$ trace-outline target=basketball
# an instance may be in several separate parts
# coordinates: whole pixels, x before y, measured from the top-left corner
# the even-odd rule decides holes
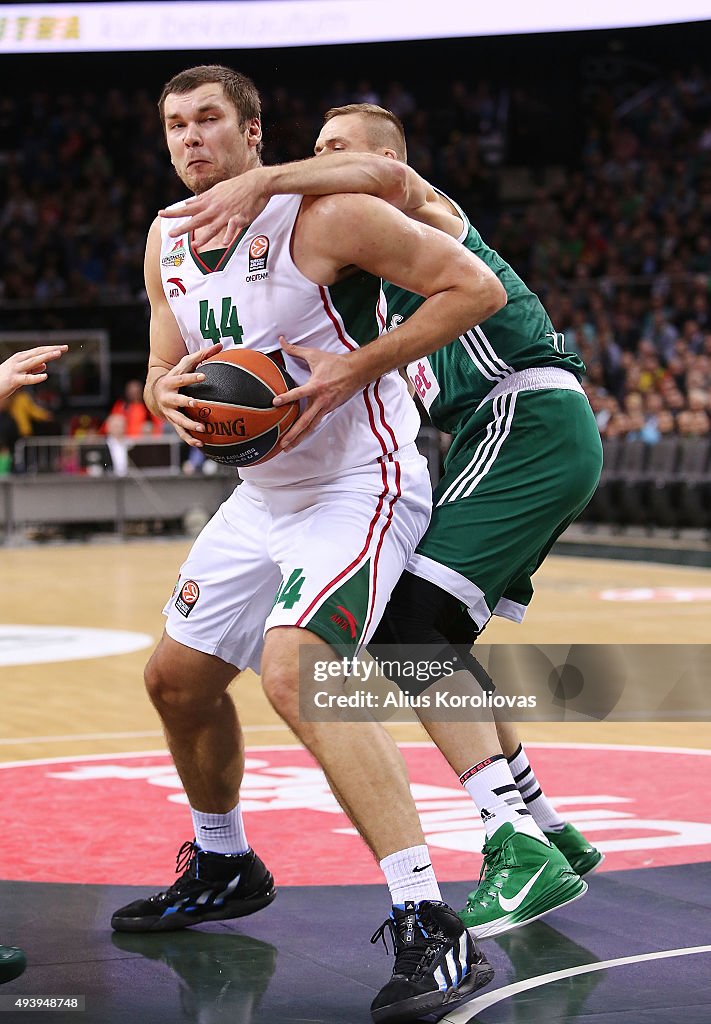
[[[273,358],[258,350],[233,348],[219,353],[199,364],[198,371],[205,374],[205,381],[181,388],[181,393],[194,399],[197,404],[184,410],[189,417],[204,424],[206,429],[204,433],[195,432],[193,436],[203,442],[205,455],[217,462],[238,467],[253,466],[267,461],[279,452],[277,445],[281,437],[295,421],[299,412],[299,402],[277,408],[272,405],[272,399],[296,386],[289,374],[278,364],[279,352]]]

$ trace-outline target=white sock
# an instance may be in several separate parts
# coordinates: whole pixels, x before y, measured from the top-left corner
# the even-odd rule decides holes
[[[201,812],[191,808],[191,812],[196,842],[201,849],[205,851],[227,854],[237,854],[246,852],[249,848],[242,819],[240,804],[238,803],[233,810],[225,814]]]
[[[565,827],[565,823],[543,792],[521,744],[519,744],[517,750],[507,759],[515,782],[527,808],[540,828],[545,831],[552,832],[559,832]]]
[[[488,839],[501,825],[507,822],[511,823],[516,831],[528,834],[547,843],[545,837],[527,809],[514,781],[511,770],[503,754],[495,754],[469,769],[460,776],[460,781],[472,798],[480,812]]]
[[[431,864],[427,845],[423,845],[404,849],[382,859],[380,864],[390,891],[393,905],[404,905],[405,901],[419,902],[423,900],[441,902],[442,898],[437,880]]]

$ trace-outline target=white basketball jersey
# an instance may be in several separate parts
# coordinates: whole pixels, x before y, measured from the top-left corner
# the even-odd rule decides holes
[[[380,280],[362,271],[331,287],[319,286],[302,275],[290,256],[290,242],[302,197],[289,195],[272,197],[265,209],[229,246],[213,271],[194,249],[187,233],[178,238],[168,238],[168,230],[182,223],[178,220],[161,221],[161,270],[164,290],[189,352],[193,352],[220,341],[227,348],[243,346],[270,353],[280,350],[279,335],[291,342],[343,354],[377,337],[385,328]],[[316,430],[294,449],[277,455],[262,466],[240,468],[240,475],[259,485],[274,486],[321,477],[330,477],[393,453],[414,441],[421,421],[403,379],[394,370],[375,381],[335,411],[326,415]],[[304,384],[310,376],[307,364],[285,356],[285,367],[297,384]]]

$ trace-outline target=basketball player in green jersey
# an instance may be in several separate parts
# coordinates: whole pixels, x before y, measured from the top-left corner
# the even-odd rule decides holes
[[[330,110],[316,144],[316,159],[259,170],[216,187],[190,204],[196,234],[224,229],[230,237],[274,195],[283,191],[310,194],[347,191],[372,193],[394,204],[414,219],[445,231],[470,249],[495,272],[507,291],[507,306],[448,345],[410,363],[407,373],[436,427],[453,435],[443,477],[436,489],[432,522],[395,590],[375,642],[454,644],[467,649],[493,613],[520,622],[533,592],[531,577],[556,539],[586,505],[597,485],[601,466],[601,445],[594,418],[579,382],[585,367],[577,354],[567,352],[540,301],[499,255],[486,245],[459,207],[407,167],[403,127],[392,113],[370,104],[356,104]],[[565,857],[579,876],[599,866],[603,856],[570,824],[563,821],[542,792],[512,724],[444,723],[431,721],[419,710],[423,723],[480,809],[487,835],[483,878],[460,915],[477,937],[492,936],[525,924],[583,894],[586,884],[570,875]],[[288,397],[309,397],[310,405],[285,440],[293,442],[363,384],[366,350],[335,361],[301,350],[309,357],[312,379]],[[424,300],[385,282],[389,330],[406,320]],[[380,338],[380,365],[408,365],[407,350],[390,348],[388,338]]]
[[[47,379],[46,364],[60,357],[67,349],[68,345],[53,345],[39,347],[15,353],[0,364],[0,402],[8,398],[23,386],[41,383]],[[0,984],[14,980],[24,971],[26,964],[25,953],[17,947],[0,945]]]

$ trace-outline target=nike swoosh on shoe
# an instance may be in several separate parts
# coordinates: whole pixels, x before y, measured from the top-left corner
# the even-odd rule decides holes
[[[548,865],[544,863],[522,888],[517,895],[511,898],[506,898],[500,892],[498,897],[501,908],[505,911],[510,913],[516,910],[525,899],[535,882]]]

